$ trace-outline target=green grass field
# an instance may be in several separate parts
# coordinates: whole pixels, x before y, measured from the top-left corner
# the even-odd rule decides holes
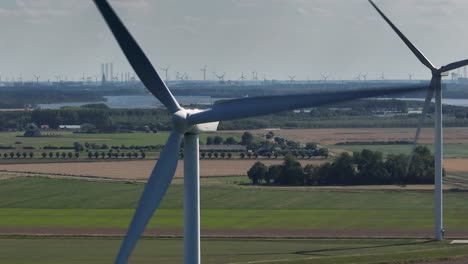
[[[422,260],[433,258],[449,258],[466,256],[468,251],[468,245],[451,245],[446,242],[437,242],[407,239],[383,240],[370,239],[362,240],[333,240],[329,239],[301,240],[290,240],[278,239],[274,240],[260,239],[202,239],[202,262],[215,264],[226,263],[234,264],[261,263],[312,263],[316,264],[383,263],[399,261]],[[112,263],[120,244],[120,239],[84,238],[0,238],[0,263],[17,264],[41,263],[51,264]],[[183,243],[181,239],[142,239],[138,245],[129,263],[159,263],[170,264],[183,263]]]
[[[292,189],[251,188],[222,184],[204,185],[201,190],[202,228],[255,229],[275,228],[284,229],[311,229],[364,230],[388,229],[401,230],[432,230],[432,193],[427,191],[333,191],[310,189],[299,191]],[[125,228],[129,222],[144,184],[111,183],[39,178],[0,180],[0,227],[94,227],[98,228],[115,227]],[[183,185],[174,183],[170,188],[150,226],[157,228],[182,228]],[[468,230],[468,192],[446,192],[445,197],[445,223],[448,230]]]
[[[201,221],[203,229],[250,230],[254,229],[311,230],[381,230],[432,230],[432,193],[427,191],[330,191],[311,188],[267,188],[238,185],[246,177],[203,178],[201,193],[202,206]],[[31,177],[0,180],[0,228],[127,228],[144,184],[117,182],[98,182]],[[202,253],[203,263],[273,263],[322,263],[379,263],[467,256],[468,245],[451,245],[446,241],[440,242],[412,239],[235,239],[202,239]],[[9,237],[0,237],[0,263],[111,263],[120,245],[121,238]],[[183,256],[182,239],[144,239],[138,244],[130,263],[181,263]],[[170,188],[161,208],[149,224],[149,228],[183,228],[182,204],[183,192],[182,180],[177,180]],[[446,212],[445,217],[447,230],[468,230],[468,192],[446,192],[445,197]]]
[[[37,148],[41,148],[48,145],[61,146],[73,146],[73,142],[78,142],[82,143],[86,142],[100,144],[106,144],[109,146],[114,145],[118,146],[123,145],[129,146],[134,145],[142,146],[147,145],[164,145],[169,135],[169,132],[160,132],[156,134],[150,133],[122,133],[82,134],[67,132],[52,132],[56,135],[34,138],[22,137],[23,132],[2,132],[0,135],[0,145],[7,146],[14,146],[18,147],[27,146],[32,146]],[[240,141],[240,134],[220,134],[221,137],[226,138],[232,136],[238,141]],[[201,134],[199,139],[203,142],[206,142],[206,138],[210,134]],[[15,144],[15,142],[21,142],[21,144]]]
[[[347,150],[352,152],[356,151],[360,151],[364,149],[368,149],[374,151],[381,151],[384,155],[393,154],[409,154],[411,151],[412,145],[330,145],[329,148],[337,148]],[[444,144],[444,158],[463,157],[468,157],[468,147],[463,144]],[[426,145],[433,153],[434,150],[433,145],[427,144]]]

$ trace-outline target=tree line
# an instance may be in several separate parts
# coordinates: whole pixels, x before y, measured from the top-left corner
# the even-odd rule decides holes
[[[248,170],[248,176],[253,184],[278,185],[305,185],[314,186],[337,185],[374,185],[397,184],[401,185],[410,184],[434,184],[434,157],[426,146],[419,146],[415,149],[411,164],[407,172],[407,165],[409,161],[409,155],[401,154],[397,155],[391,154],[384,159],[381,152],[365,149],[360,152],[355,152],[351,155],[347,153],[342,153],[332,162],[327,162],[318,166],[312,165],[306,165],[304,168],[298,160],[294,156],[289,155],[284,158],[283,164],[267,166],[261,162],[257,162]]]

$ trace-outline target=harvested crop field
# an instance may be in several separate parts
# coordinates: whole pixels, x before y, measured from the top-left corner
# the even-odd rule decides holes
[[[443,164],[444,168],[448,171],[467,172],[468,172],[468,159],[456,158],[452,159],[445,159]]]
[[[155,160],[144,160],[142,161],[90,162],[68,163],[52,163],[30,164],[14,164],[0,165],[0,171],[37,173],[44,174],[86,176],[104,178],[124,179],[139,180],[148,178],[155,163]],[[245,160],[200,160],[200,173],[202,177],[221,176],[244,176],[253,164],[258,160],[253,159]],[[183,177],[183,171],[184,161],[180,159],[176,172],[176,177]],[[325,161],[323,160],[301,160],[302,165],[313,164],[317,165]],[[259,160],[267,165],[280,164],[284,161],[281,159],[276,160]]]
[[[317,142],[328,145],[335,144],[339,142],[358,142],[381,141],[413,140],[416,130],[416,128],[337,128],[333,128],[331,129],[289,129],[273,130],[275,135],[279,135],[288,139],[304,142]],[[448,128],[444,128],[444,142],[454,144],[468,144],[468,127],[450,127]],[[420,143],[430,144],[433,143],[433,128],[423,128],[421,134]],[[256,135],[262,135],[268,132],[268,130],[260,129],[258,130],[250,130],[250,132]],[[242,133],[245,131],[219,131],[219,133]]]
[[[43,174],[58,175],[81,176],[118,179],[140,180],[144,180],[148,178],[155,163],[155,160],[142,160],[140,161],[114,161],[92,162],[82,162],[52,163],[10,164],[0,165],[0,171],[3,171],[0,179],[9,178],[15,176],[14,172],[34,173]],[[256,161],[260,161],[268,166],[275,164],[280,164],[284,161],[280,159],[259,160],[253,159],[247,159],[243,160],[200,160],[201,177],[226,176],[245,176],[250,168]],[[468,159],[456,158],[444,160],[444,168],[449,172],[468,172]],[[303,166],[310,164],[318,165],[326,161],[324,160],[307,160],[299,160]],[[176,172],[176,177],[182,177],[184,161],[180,159]]]

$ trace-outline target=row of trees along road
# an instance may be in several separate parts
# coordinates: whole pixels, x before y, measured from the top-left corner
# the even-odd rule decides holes
[[[433,184],[434,180],[434,157],[430,152],[428,148],[424,146],[418,146],[415,150],[411,165],[407,174],[406,169],[409,160],[409,156],[404,154],[396,155],[390,155],[384,160],[381,152],[364,149],[360,152],[356,152],[351,155],[347,153],[342,153],[332,162],[324,163],[318,166],[310,165],[303,167],[294,156],[289,155],[284,158],[284,164],[267,166],[260,162],[255,163],[248,172],[248,176],[253,184],[278,185],[316,185],[320,186],[331,185],[372,185],[395,184]]]

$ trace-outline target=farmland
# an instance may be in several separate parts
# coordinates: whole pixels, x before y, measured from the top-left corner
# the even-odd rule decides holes
[[[467,257],[468,245],[450,245],[449,241],[433,242],[425,239],[433,236],[433,203],[432,186],[376,186],[278,187],[250,186],[245,175],[247,170],[257,159],[236,159],[205,159],[201,161],[201,197],[202,257],[204,263],[246,263],[250,261],[269,264],[273,260],[284,260],[277,263],[383,263],[390,261],[441,258]],[[0,235],[0,263],[37,263],[38,258],[47,263],[98,263],[109,262],[115,254],[133,213],[143,187],[155,160],[137,160],[47,163],[37,164],[0,164]],[[183,203],[182,159],[180,160],[176,177],[154,218],[150,222],[146,233],[148,237],[140,242],[132,259],[137,263],[180,263],[182,259]],[[466,189],[468,177],[465,160],[465,128],[449,130],[445,135],[448,139],[445,167],[450,174],[445,180],[447,190],[444,195],[446,236],[453,238],[468,237],[468,193],[455,190]],[[359,134],[363,131],[347,129],[328,131],[314,129],[305,131],[287,130],[275,131],[275,134],[303,142],[317,141],[340,151],[351,151],[366,147],[389,153],[403,153],[409,145],[333,145],[338,142],[379,140],[397,140],[404,137],[384,137],[380,129],[369,130],[365,140]],[[153,134],[140,133],[97,135],[63,133],[55,138],[24,139],[5,132],[3,144],[10,140],[21,140],[21,144],[42,147],[52,142],[69,146],[76,140],[109,144],[163,144],[168,134],[163,133]],[[282,163],[281,159],[267,159],[260,160],[268,165]],[[317,164],[324,161],[303,158],[301,164]],[[315,134],[314,137],[299,137],[294,134]],[[424,134],[425,145],[431,142],[430,136]],[[240,131],[222,135],[239,136]],[[409,139],[414,131],[408,129],[407,134]],[[326,137],[340,137],[334,142]],[[255,133],[263,136],[264,130]],[[374,239],[383,237],[392,239]]]
[[[398,260],[440,258],[466,256],[467,245],[451,245],[447,242],[433,242],[422,239],[409,239],[405,237],[430,237],[432,233],[432,193],[428,191],[397,191],[309,188],[265,188],[240,185],[246,178],[232,177],[211,178],[203,180],[201,192],[203,249],[202,256],[204,263],[246,263],[250,261],[263,261],[268,264],[273,259],[291,263],[370,263]],[[0,233],[10,236],[0,238],[0,263],[37,263],[38,257],[46,263],[101,263],[111,261],[121,241],[115,237],[124,234],[144,184],[136,183],[130,184],[123,182],[100,182],[29,177],[25,178],[12,178],[0,181]],[[150,223],[146,235],[182,236],[182,205],[183,187],[180,180],[176,180],[171,186],[161,208]],[[151,263],[161,261],[165,263],[181,263],[182,240],[178,238],[142,239],[132,259],[137,263]],[[447,237],[464,237],[468,235],[466,192],[447,192],[445,196]],[[398,237],[398,239],[356,239],[358,237]],[[356,237],[353,239],[322,239],[324,237]],[[282,239],[281,237],[297,237],[297,239]],[[37,235],[47,236],[38,240]],[[247,238],[259,236],[266,238]],[[221,238],[226,236],[239,238]]]
[[[167,132],[151,133],[105,133],[95,134],[75,133],[64,131],[52,131],[50,132],[45,132],[43,137],[23,137],[21,132],[4,132],[0,133],[0,145],[7,146],[18,146],[16,147],[31,146],[37,148],[42,148],[49,145],[62,146],[73,146],[74,142],[103,144],[120,146],[123,145],[129,146],[134,145],[164,145],[169,135]],[[226,133],[225,137],[233,136],[238,142],[240,139],[240,134],[236,133]],[[206,138],[209,134],[203,134],[199,136],[202,142],[206,142]]]
[[[413,233],[423,237],[431,235],[432,193],[428,191],[337,190],[314,188],[285,188],[273,189],[258,187],[254,188],[235,184],[235,178],[231,183],[225,178],[224,181],[205,181],[201,190],[202,227],[206,232],[230,234],[234,236],[238,233],[255,235],[255,230],[261,233],[267,230],[280,230],[286,235],[288,231],[300,236],[314,236],[314,231],[326,237],[327,234],[317,230],[327,230],[332,234],[378,234],[384,234],[388,230],[387,236],[406,236]],[[66,228],[79,234],[81,228],[95,229],[105,233],[107,229],[112,229],[118,234],[122,233],[129,221],[144,184],[129,184],[122,182],[98,182],[36,178],[17,178],[2,181],[0,185],[0,228],[7,228]],[[156,216],[148,226],[152,229],[165,230],[179,235],[182,227],[182,207],[183,187],[178,180],[170,188]],[[465,220],[468,216],[467,204],[468,194],[463,192],[447,192],[445,196],[447,235],[458,236],[468,233],[468,224]]]
[[[274,130],[275,134],[280,135],[286,138],[302,142],[319,142],[326,145],[332,145],[341,142],[388,141],[405,140],[413,140],[417,128],[332,128],[326,129],[319,128],[317,129],[288,129]],[[446,127],[444,130],[444,142],[451,144],[468,144],[468,127]],[[426,144],[433,144],[433,128],[423,128],[421,134],[420,142]],[[248,130],[255,135],[263,135],[267,131],[258,129],[260,130]],[[217,133],[242,133],[239,129],[238,131],[220,131]]]
[[[446,242],[440,243],[424,240],[408,239],[386,240],[375,240],[369,239],[363,240],[353,239],[349,240],[315,239],[286,240],[278,239],[273,240],[263,239],[229,239],[214,238],[210,239],[202,239],[202,263],[230,263],[245,264],[254,262],[258,263],[316,263],[320,264],[375,263],[383,263],[406,260],[421,260],[433,258],[451,258],[464,256],[468,250],[468,245],[451,245]],[[14,264],[45,263],[49,264],[70,263],[76,264],[87,263],[111,263],[119,246],[120,240],[116,239],[90,238],[45,238],[41,239],[11,238],[1,238],[0,243],[0,262]],[[181,239],[142,239],[131,258],[131,263],[161,263],[174,264],[183,262],[183,248]]]

